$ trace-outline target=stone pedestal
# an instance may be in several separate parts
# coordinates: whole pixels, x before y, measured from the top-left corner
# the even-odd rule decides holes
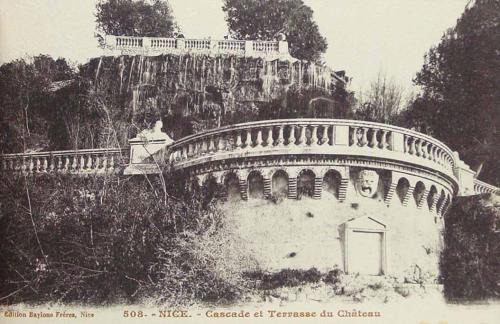
[[[159,156],[160,151],[165,150],[173,141],[166,133],[162,132],[162,121],[157,121],[153,129],[149,130],[145,130],[140,133],[134,138],[129,140],[130,150],[130,160],[129,165],[124,169],[124,174],[149,174],[162,172],[160,164],[163,164],[163,159],[159,159],[158,154]]]

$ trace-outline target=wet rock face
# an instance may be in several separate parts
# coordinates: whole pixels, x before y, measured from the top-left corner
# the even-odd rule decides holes
[[[261,58],[249,58],[233,56],[224,56],[212,57],[204,55],[162,55],[153,57],[135,56],[105,57],[93,59],[81,69],[85,77],[90,80],[97,94],[103,96],[107,106],[121,111],[118,115],[123,121],[136,124],[139,128],[149,126],[159,118],[164,118],[165,129],[175,138],[204,129],[232,123],[260,119],[304,116],[304,111],[310,110],[311,117],[339,117],[339,109],[331,96],[336,83],[327,69],[307,62],[295,61],[267,61]]]

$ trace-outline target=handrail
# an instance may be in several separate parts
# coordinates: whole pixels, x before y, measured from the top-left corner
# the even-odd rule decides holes
[[[245,40],[234,40],[226,39],[222,40],[208,39],[167,38],[156,37],[118,36],[112,35],[106,35],[105,40],[105,48],[114,51],[121,51],[121,54],[127,54],[131,53],[147,55],[152,54],[178,52],[190,52],[194,51],[211,53],[228,54],[240,54],[246,56],[271,56],[282,55],[289,56],[288,45],[286,41]]]
[[[455,169],[459,163],[458,156],[442,142],[427,135],[400,127],[385,124],[355,120],[323,119],[282,119],[251,122],[227,126],[195,134],[182,138],[171,145],[168,150],[161,153],[164,159],[168,159],[180,168],[216,159],[223,159],[240,156],[248,157],[253,155],[286,154],[327,154],[351,156],[365,156],[404,162],[444,173],[450,178],[456,180]]]
[[[123,152],[127,149],[117,148],[98,148],[94,149],[86,149],[70,150],[50,151],[46,151],[18,153],[13,153],[1,154],[0,157],[4,158],[15,157],[43,156],[57,156],[71,154],[76,154],[99,153],[114,153]]]
[[[59,151],[49,151],[22,153],[6,154],[0,155],[0,170],[3,172],[18,172],[26,174],[49,172],[53,171],[58,172],[83,173],[101,173],[118,172],[122,165],[128,164],[129,154],[129,148],[99,148],[97,149],[67,150]]]
[[[474,190],[476,194],[489,193],[500,193],[500,188],[497,187],[477,179],[474,179]]]

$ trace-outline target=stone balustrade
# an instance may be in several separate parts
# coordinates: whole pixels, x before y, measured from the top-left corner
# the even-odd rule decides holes
[[[458,158],[458,154],[436,139],[411,130],[384,124],[351,120],[319,119],[287,119],[261,121],[232,125],[191,135],[173,142],[166,136],[144,142],[139,139],[131,139],[131,146],[135,149],[96,149],[26,153],[0,155],[0,172],[5,173],[33,174],[51,172],[60,172],[78,174],[105,174],[109,173],[140,174],[161,172],[157,165],[169,164],[175,170],[188,169],[199,175],[238,169],[248,171],[261,167],[269,168],[287,164],[287,172],[295,168],[315,170],[315,176],[320,178],[331,168],[377,169],[380,174],[388,170],[392,173],[383,198],[389,202],[397,191],[398,186],[408,188],[409,192],[417,192],[419,180],[429,190],[433,185],[446,191],[439,196],[468,195],[482,193],[499,193],[499,189],[474,178],[474,172]],[[345,171],[340,182],[340,197],[344,196],[349,171]],[[289,196],[294,196],[296,176],[290,175]],[[319,179],[314,194],[319,197],[321,193]],[[407,202],[410,194],[401,198]],[[398,182],[405,177],[406,183]],[[149,167],[151,161],[158,163]],[[419,199],[418,206],[423,202]]]
[[[9,172],[16,172],[24,174],[29,174],[57,172],[84,174],[89,173],[100,173],[104,174],[121,172],[123,165],[128,164],[128,150],[114,148],[112,149],[96,149],[74,150],[26,153],[14,154],[6,154],[0,156],[0,169],[2,173]]]
[[[491,193],[495,193],[500,194],[500,189],[492,185],[486,183],[482,181],[475,179],[474,182],[474,191],[476,194]]]
[[[270,56],[289,56],[287,41],[268,41],[246,40],[223,40],[201,39],[169,38],[145,37],[119,36],[107,35],[105,39],[105,48],[113,53],[124,55],[155,55],[173,53],[189,53],[212,54],[230,54],[253,57]]]
[[[454,172],[457,163],[455,154],[444,144],[426,135],[403,128],[377,123],[349,120],[315,119],[295,119],[293,120],[277,120],[253,122],[229,126],[189,136],[175,142],[169,149],[164,158],[168,158],[175,168],[181,168],[188,167],[209,161],[256,156],[297,155],[324,155],[365,157],[374,160],[394,161],[443,173],[450,179],[456,179]]]

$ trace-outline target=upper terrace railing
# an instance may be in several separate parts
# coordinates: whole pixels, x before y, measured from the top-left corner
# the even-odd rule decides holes
[[[143,37],[119,36],[107,35],[105,41],[105,47],[109,50],[118,52],[120,54],[127,54],[156,55],[166,53],[185,53],[226,54],[233,54],[245,56],[266,56],[289,55],[288,48],[288,43],[285,41],[268,41],[246,40],[223,40],[201,39],[169,38]]]
[[[62,172],[83,174],[88,173],[113,173],[121,171],[124,165],[128,164],[129,153],[128,149],[121,149],[117,148],[109,149],[91,149],[26,153],[10,154],[0,155],[0,168],[2,172],[18,172],[27,174],[51,172]]]
[[[455,180],[454,170],[458,157],[444,144],[429,136],[403,128],[377,123],[349,120],[317,119],[289,119],[287,120],[276,120],[262,121],[233,125],[200,133],[186,137],[175,142],[168,150],[163,152],[163,158],[169,158],[175,168],[182,168],[216,160],[224,160],[241,157],[251,157],[269,155],[306,154],[313,154],[343,156],[354,156],[403,162],[441,172]]]

